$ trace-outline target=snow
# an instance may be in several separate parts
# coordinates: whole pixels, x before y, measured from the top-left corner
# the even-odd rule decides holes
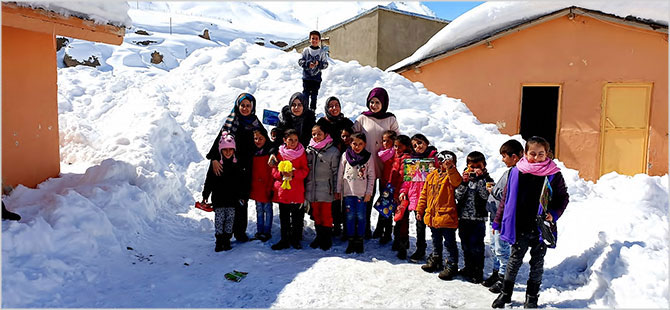
[[[60,2],[44,1],[19,1],[16,5],[34,8],[39,8],[58,13],[64,16],[74,16],[91,20],[99,24],[110,24],[122,27],[129,25],[133,22],[128,15],[128,3],[119,1],[64,1]]]
[[[372,240],[365,242],[365,254],[343,254],[347,244],[336,239],[330,251],[313,250],[305,245],[314,238],[314,223],[306,217],[303,250],[272,251],[269,246],[279,240],[278,206],[274,205],[273,238],[267,243],[254,241],[242,244],[234,241],[232,251],[215,253],[213,215],[193,208],[194,200],[199,200],[208,163],[204,157],[239,92],[252,92],[258,101],[257,115],[264,109],[279,110],[302,85],[297,53],[259,46],[248,41],[248,33],[223,44],[201,45],[184,36],[169,39],[190,51],[169,70],[137,65],[142,56],[120,58],[117,51],[100,50],[108,68],[75,67],[58,69],[58,86],[61,177],[47,180],[34,189],[19,186],[3,199],[8,208],[23,216],[20,222],[2,221],[2,307],[99,308],[153,307],[172,308],[268,308],[488,308],[495,297],[481,286],[459,280],[443,281],[413,264],[397,259],[389,247]],[[578,172],[559,163],[570,193],[570,204],[558,224],[558,247],[547,251],[540,302],[543,306],[565,308],[606,307],[668,307],[668,176],[606,174],[595,183],[581,179]],[[494,124],[481,124],[460,100],[437,95],[399,75],[353,62],[334,61],[324,72],[317,113],[321,112],[323,99],[333,95],[341,98],[343,114],[353,119],[365,109],[365,97],[372,87],[386,87],[390,96],[390,111],[396,114],[403,134],[424,133],[439,150],[450,149],[457,154],[459,170],[464,168],[466,154],[477,149],[487,156],[488,169],[496,180],[505,170],[497,148],[510,137],[499,133]],[[147,12],[142,27],[156,37],[165,35],[163,24],[150,24],[169,13]],[[518,275],[512,307],[521,307],[529,268],[525,263]],[[224,274],[235,269],[250,272],[239,284],[225,279]],[[255,205],[250,201],[248,235],[256,233]],[[410,223],[411,245],[415,245],[415,227]],[[491,260],[487,258],[485,272],[491,272]]]
[[[570,1],[488,1],[459,16],[437,33],[425,44],[418,49],[410,56],[389,67],[386,71],[394,71],[406,66],[471,43],[497,31],[512,26],[517,25],[560,10],[574,6],[614,15],[625,18],[630,15],[643,19],[647,19],[668,26],[668,1],[627,1],[623,0],[603,1],[572,0]]]

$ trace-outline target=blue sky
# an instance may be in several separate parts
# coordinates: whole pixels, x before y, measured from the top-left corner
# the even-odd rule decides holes
[[[425,1],[421,3],[423,4],[435,12],[436,16],[440,18],[445,19],[452,21],[453,20],[460,15],[477,6],[485,2],[465,1]]]

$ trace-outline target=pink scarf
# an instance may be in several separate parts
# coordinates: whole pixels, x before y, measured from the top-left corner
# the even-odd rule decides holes
[[[304,147],[299,142],[298,145],[295,149],[288,149],[285,144],[281,145],[279,148],[279,152],[283,159],[291,161],[301,156],[305,152]]]
[[[318,150],[322,149],[324,147],[329,143],[333,141],[333,139],[329,136],[331,135],[326,134],[325,138],[320,142],[317,142],[313,139],[310,140],[309,146],[310,146]]]
[[[380,149],[377,154],[379,158],[380,158],[382,162],[385,162],[391,158],[392,158],[395,152],[394,148],[390,148],[388,149]]]
[[[560,171],[556,164],[551,159],[547,158],[545,161],[537,163],[530,163],[524,156],[517,164],[516,166],[519,171],[523,173],[529,173],[538,176],[545,176],[552,175]]]

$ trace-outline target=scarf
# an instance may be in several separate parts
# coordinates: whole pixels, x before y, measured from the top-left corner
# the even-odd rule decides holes
[[[354,152],[354,150],[350,147],[348,147],[345,153],[346,159],[348,163],[352,166],[357,166],[365,164],[369,159],[371,155],[372,154],[368,151],[364,149],[359,153],[358,154]]]
[[[391,148],[387,149],[383,149],[379,150],[377,154],[379,158],[380,158],[382,162],[385,162],[390,159],[394,156],[395,152],[394,148]]]
[[[545,176],[552,175],[560,171],[556,164],[549,158],[542,162],[538,163],[530,163],[524,156],[517,164],[516,166],[519,171],[523,173],[528,173],[532,174],[536,176]]]
[[[310,140],[309,146],[319,150],[325,147],[327,144],[332,142],[334,140],[329,136],[331,135],[326,134],[326,136],[321,142],[317,142],[313,139]]]
[[[225,131],[227,131],[234,135],[236,134],[239,127],[241,127],[247,130],[252,130],[261,127],[260,122],[255,114],[256,103],[255,99],[251,94],[243,93],[238,96],[233,107],[230,113],[227,117],[222,128]],[[239,106],[244,99],[246,99],[250,101],[252,105],[252,109],[251,113],[247,116],[243,116],[239,111]]]
[[[415,158],[426,158],[430,156],[431,152],[436,151],[438,150],[434,147],[435,146],[429,145],[423,153],[417,153],[413,151],[412,152],[412,157]]]
[[[382,107],[379,112],[366,111],[361,114],[375,118],[380,119],[384,119],[395,115],[391,114],[393,113],[387,112],[389,104],[389,97],[387,92],[384,88],[378,87],[373,89],[372,89],[368,95],[367,100],[367,106],[370,110],[370,100],[373,98],[377,98],[382,103]]]
[[[291,161],[303,155],[305,151],[304,146],[303,148],[302,144],[298,143],[298,146],[294,149],[288,149],[285,144],[281,145],[279,148],[279,153],[282,157],[284,160],[288,160]]]
[[[341,111],[340,112],[337,116],[333,116],[333,115],[329,113],[328,106],[329,103],[334,100],[337,101],[337,102],[341,109],[341,105],[339,100],[336,96],[331,96],[326,100],[326,104],[324,108],[325,111],[325,115],[326,119],[332,123],[336,123],[345,118]]]

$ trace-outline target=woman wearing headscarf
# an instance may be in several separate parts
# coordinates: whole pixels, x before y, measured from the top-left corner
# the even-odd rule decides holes
[[[242,170],[242,197],[240,205],[235,211],[235,215],[233,233],[236,239],[241,242],[246,242],[250,238],[246,235],[247,221],[247,212],[248,202],[251,185],[251,174],[253,154],[255,149],[253,137],[253,131],[263,126],[262,125],[255,113],[256,105],[256,100],[250,93],[241,93],[237,98],[232,110],[215,140],[206,158],[210,160],[213,166],[214,174],[219,175],[222,171],[222,167],[219,161],[221,159],[218,150],[218,142],[221,136],[224,131],[234,136],[236,145],[236,157]]]
[[[364,112],[358,117],[354,123],[353,128],[354,132],[364,132],[367,138],[366,150],[373,155],[373,161],[375,169],[375,176],[382,176],[383,163],[377,155],[382,146],[382,136],[385,131],[390,130],[394,131],[400,135],[398,121],[393,113],[387,112],[389,104],[389,97],[387,92],[384,88],[378,87],[372,89],[368,94],[366,102],[368,110]],[[370,221],[370,217],[373,203],[371,199],[367,206],[367,210],[366,231],[365,236],[368,240],[371,236]]]
[[[300,142],[304,148],[308,146],[312,137],[311,135],[312,127],[315,125],[316,121],[314,112],[308,108],[308,103],[307,98],[303,93],[297,92],[290,97],[289,104],[283,107],[279,118],[279,122],[276,127],[280,129],[279,137],[283,137],[284,130],[295,129],[298,133]]]

